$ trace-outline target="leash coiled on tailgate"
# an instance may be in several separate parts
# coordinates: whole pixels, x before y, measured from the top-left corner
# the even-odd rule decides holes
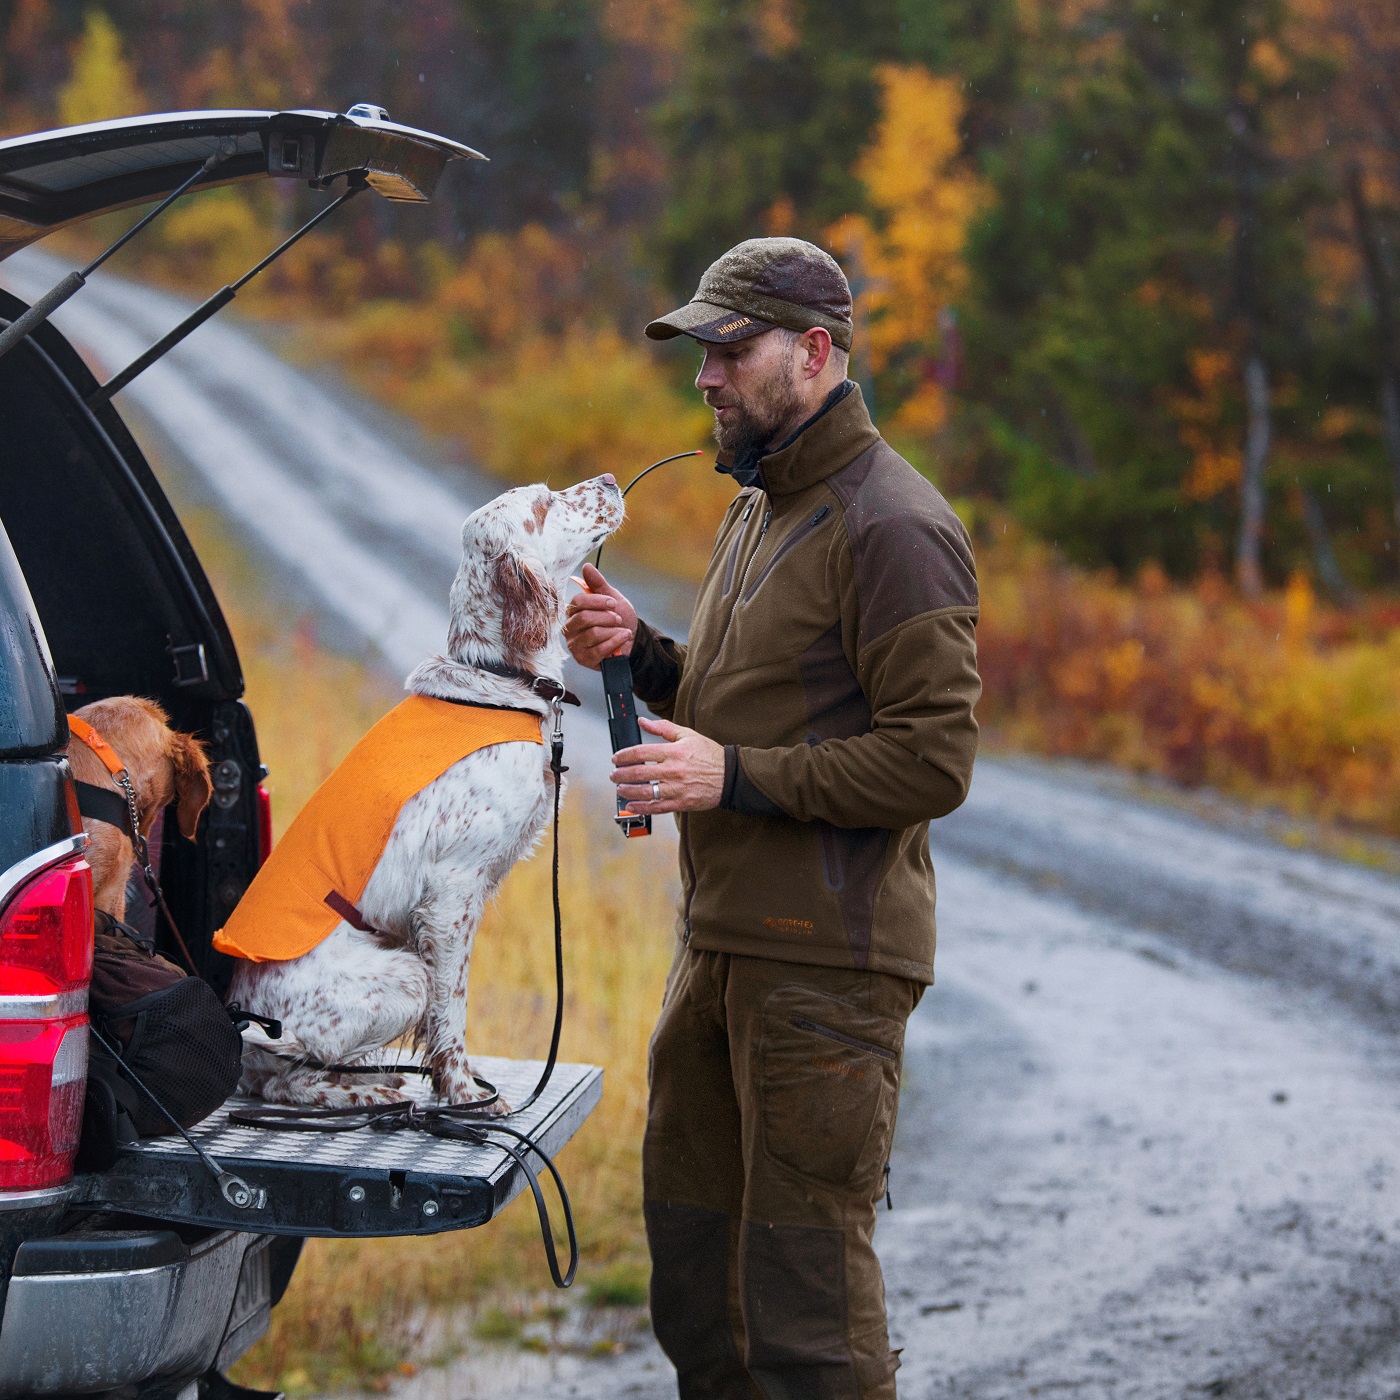
[[[341,1133],[366,1128],[379,1133],[415,1129],[443,1139],[475,1145],[494,1146],[507,1153],[520,1168],[533,1195],[551,1278],[558,1288],[568,1288],[574,1280],[580,1258],[570,1199],[560,1174],[553,1161],[529,1135],[482,1116],[478,1106],[424,1106],[407,1100],[351,1109],[324,1109],[264,1106],[235,1110],[229,1114],[229,1123],[283,1131]],[[544,1164],[558,1191],[569,1248],[569,1267],[561,1274],[548,1208],[537,1175],[527,1158],[532,1151]],[[492,1135],[505,1135],[522,1145],[492,1140]]]

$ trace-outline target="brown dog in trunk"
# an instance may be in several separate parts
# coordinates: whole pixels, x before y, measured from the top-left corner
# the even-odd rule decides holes
[[[125,766],[134,792],[139,834],[148,838],[159,814],[174,802],[180,834],[193,840],[200,815],[213,794],[208,761],[202,745],[190,735],[172,729],[165,711],[154,701],[138,696],[118,696],[94,702],[74,712],[102,737]],[[124,831],[105,821],[84,817],[83,826],[91,841],[86,856],[93,870],[94,906],[118,920],[125,920],[127,883],[135,856],[132,841]],[[76,781],[111,790],[125,801],[125,794],[96,752],[75,736],[68,745],[67,755]]]

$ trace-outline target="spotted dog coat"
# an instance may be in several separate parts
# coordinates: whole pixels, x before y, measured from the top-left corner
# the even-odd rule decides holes
[[[398,1098],[398,1076],[337,1073],[316,1066],[374,1061],[384,1046],[407,1035],[424,1051],[435,1091],[444,1103],[469,1103],[488,1096],[471,1072],[464,1040],[468,974],[473,938],[486,906],[513,865],[532,851],[548,820],[553,794],[547,749],[531,744],[501,744],[467,755],[404,804],[358,906],[370,933],[340,922],[325,940],[300,957],[283,962],[239,963],[228,1000],[283,1024],[282,1040],[245,1052],[243,1090],[270,1102],[344,1108]],[[407,677],[408,692],[461,702],[546,713],[549,707],[521,681],[476,669],[483,664],[512,667],[559,680],[563,661],[560,627],[567,577],[590,551],[622,523],[622,496],[610,478],[595,478],[558,493],[540,485],[511,490],[470,515],[462,528],[463,556],[451,590],[447,654],[426,659]]]

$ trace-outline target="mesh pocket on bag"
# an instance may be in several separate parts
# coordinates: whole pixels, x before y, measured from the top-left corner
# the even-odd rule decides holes
[[[110,1011],[109,1022],[135,1022],[122,1059],[182,1127],[190,1127],[216,1110],[235,1089],[241,1072],[241,1038],[214,990],[200,979],[188,978]],[[169,1124],[144,1094],[133,1087],[125,1096],[136,1128],[144,1136],[158,1136],[172,1131]]]

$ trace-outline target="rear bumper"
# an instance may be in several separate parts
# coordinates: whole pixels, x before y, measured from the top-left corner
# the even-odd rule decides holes
[[[225,1230],[188,1245],[173,1230],[103,1232],[27,1242],[17,1254],[0,1325],[0,1397],[100,1391],[155,1377],[187,1378],[230,1365],[267,1330],[271,1301],[270,1238]]]

